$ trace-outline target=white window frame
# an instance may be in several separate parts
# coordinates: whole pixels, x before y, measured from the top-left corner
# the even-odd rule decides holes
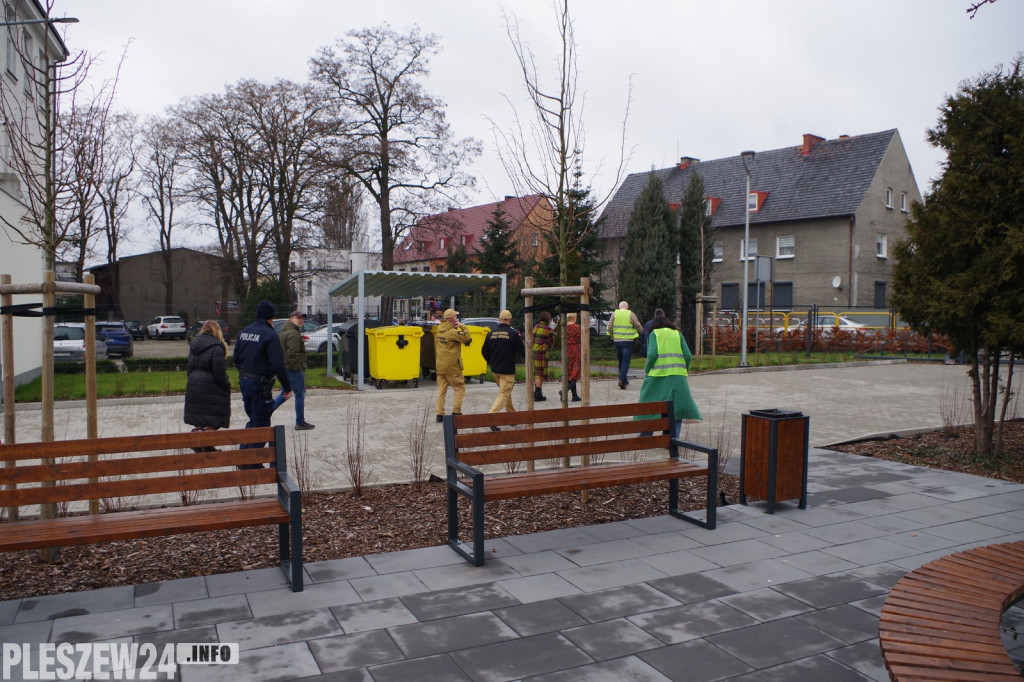
[[[740,247],[740,261],[747,260],[751,261],[756,260],[758,244],[757,238],[753,236],[749,241],[753,248],[752,252],[748,247],[746,254],[746,258],[744,258],[744,240],[741,239]]]
[[[465,235],[461,235],[460,238],[460,243],[462,246],[466,246],[467,242],[467,236]]]
[[[750,192],[748,195],[747,209],[751,212],[758,212],[758,194],[755,192]]]
[[[722,241],[715,241],[713,244],[713,254],[712,263],[718,263],[723,262],[724,258],[724,246]]]
[[[708,198],[704,200],[704,216],[712,216],[712,208],[713,204],[712,199]]]
[[[893,208],[893,191],[891,187],[886,188],[886,193],[885,204],[886,208]]]
[[[795,256],[795,235],[776,236],[776,259],[793,259]],[[784,248],[788,250],[788,252],[784,252]]]
[[[887,235],[879,234],[876,237],[876,256],[880,259],[887,259]]]
[[[903,212],[908,212],[907,196],[907,192],[901,192],[901,203],[900,210]]]
[[[537,232],[533,232],[531,235],[531,247],[538,247],[539,245],[539,241]]]
[[[17,72],[16,68],[17,54],[14,42],[17,38],[17,27],[13,26],[7,27],[5,42],[5,56],[6,62],[5,66],[8,73],[17,81]],[[5,21],[9,22],[13,22],[17,20],[17,14],[14,8],[10,5],[5,5],[4,10]]]
[[[447,244],[447,238],[443,237],[442,236],[439,240],[439,247],[441,251],[445,251]]]

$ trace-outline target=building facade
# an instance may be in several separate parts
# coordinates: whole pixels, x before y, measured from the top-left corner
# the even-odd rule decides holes
[[[2,27],[3,48],[0,57],[0,95],[3,99],[3,117],[19,126],[14,143],[4,128],[0,127],[0,251],[0,274],[10,275],[13,284],[37,284],[42,282],[45,263],[43,250],[37,245],[29,244],[10,227],[18,225],[23,232],[32,232],[33,228],[26,221],[28,214],[27,188],[23,175],[26,171],[42,173],[42,154],[39,155],[39,169],[29,169],[34,159],[23,157],[23,163],[16,162],[16,144],[35,145],[34,139],[41,139],[37,118],[50,93],[40,92],[38,73],[52,62],[66,59],[67,51],[58,33],[48,23],[17,24],[26,21],[39,21],[46,18],[44,10],[36,0],[6,0],[3,4],[4,21],[15,24]],[[41,375],[42,357],[42,320],[36,317],[15,317],[13,327],[14,381],[17,386]],[[41,295],[19,295],[13,297],[13,304],[42,303]]]
[[[743,265],[747,260],[750,309],[801,310],[815,304],[840,307],[886,308],[890,288],[893,244],[904,238],[911,205],[922,198],[897,129],[828,140],[808,133],[798,146],[758,152],[746,163],[750,173],[749,218],[749,245],[744,246],[746,173],[741,155],[705,162],[684,156],[675,167],[652,171],[662,179],[666,201],[678,208],[690,178],[698,172],[705,184],[705,210],[711,217],[715,252],[712,281],[719,309],[736,310],[742,307]],[[626,229],[633,204],[647,182],[649,173],[637,173],[627,177],[604,211],[600,235],[613,269],[604,279],[616,283],[617,267],[624,249]]]
[[[326,322],[329,305],[333,305],[332,317],[336,319],[341,316],[352,317],[358,305],[355,297],[335,297],[330,301],[329,293],[332,287],[352,274],[361,270],[378,270],[381,266],[381,254],[365,250],[355,250],[319,248],[293,251],[290,263],[289,278],[292,297],[298,310],[305,312],[308,317]],[[380,297],[367,297],[365,304],[367,310],[374,311],[379,309]]]

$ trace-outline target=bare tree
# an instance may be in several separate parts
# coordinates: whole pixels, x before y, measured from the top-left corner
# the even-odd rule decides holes
[[[119,244],[128,232],[123,219],[128,209],[137,198],[139,186],[135,171],[137,167],[136,144],[137,125],[135,115],[128,113],[112,115],[108,123],[109,129],[105,141],[104,163],[97,195],[102,215],[102,228],[106,249],[106,262],[111,265],[112,273],[111,285],[114,305],[120,315]]]
[[[628,99],[622,126],[622,142],[618,167],[607,195],[582,202],[574,200],[574,181],[582,169],[585,129],[583,118],[584,98],[578,90],[578,71],[575,36],[568,0],[559,0],[554,6],[561,50],[557,58],[558,74],[552,85],[545,85],[534,54],[520,33],[519,25],[514,16],[505,16],[507,32],[518,61],[530,106],[530,116],[520,117],[513,104],[514,124],[510,130],[492,123],[499,154],[516,191],[521,196],[532,194],[546,197],[555,208],[551,242],[557,254],[560,286],[568,286],[569,254],[576,251],[588,234],[588,230],[574,230],[573,226],[587,223],[589,214],[598,212],[619,184],[627,161],[625,150],[625,133],[628,116]],[[562,364],[564,368],[567,355],[566,315],[559,317]],[[562,384],[563,405],[567,405],[567,378],[563,373]],[[592,227],[597,220],[589,220]]]
[[[365,236],[362,232],[364,219],[363,194],[360,186],[356,180],[343,175],[323,189],[321,200],[319,227],[322,235],[321,242],[324,247],[332,249],[352,249],[358,238]]]
[[[150,219],[157,229],[164,270],[165,293],[164,314],[171,314],[174,280],[171,255],[174,229],[177,225],[175,213],[182,198],[181,177],[182,163],[185,150],[180,128],[175,122],[157,118],[147,120],[142,133],[142,149],[140,193]]]
[[[57,220],[80,181],[91,182],[92,178],[83,179],[70,172],[76,165],[66,157],[74,153],[73,131],[82,129],[77,119],[81,116],[105,116],[113,97],[117,78],[105,82],[94,91],[89,106],[79,106],[77,102],[88,76],[93,59],[81,51],[70,56],[51,19],[53,0],[35,4],[42,12],[41,23],[30,25],[10,25],[6,27],[8,47],[16,58],[9,66],[12,77],[0,78],[0,108],[6,145],[5,171],[12,174],[18,184],[16,191],[26,210],[19,221],[0,216],[4,228],[12,240],[37,246],[42,250],[46,267],[53,270],[61,244],[68,240],[72,230],[81,227]],[[8,8],[6,17],[13,22],[23,19],[13,15],[13,9]]]
[[[460,203],[462,189],[473,186],[473,178],[463,170],[480,152],[480,143],[470,138],[456,140],[446,119],[443,100],[426,93],[421,82],[427,77],[430,57],[440,51],[438,35],[421,33],[415,25],[406,33],[396,32],[386,23],[376,27],[353,31],[334,45],[322,47],[311,60],[311,78],[322,87],[335,109],[334,132],[346,145],[340,163],[347,173],[357,179],[378,206],[382,254],[382,270],[392,270],[395,244],[420,216],[432,213],[443,203]]]

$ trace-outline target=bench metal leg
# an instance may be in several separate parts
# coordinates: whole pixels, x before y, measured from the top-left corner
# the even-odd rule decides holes
[[[454,471],[449,470],[448,479],[447,499],[448,521],[448,545],[476,567],[484,564],[483,474],[479,473],[472,476],[472,487],[467,486],[458,481]],[[469,498],[472,507],[473,525],[473,539],[471,545],[459,541],[458,506],[458,499],[460,495]]]
[[[718,453],[717,449],[703,446],[695,446],[695,444],[678,441],[679,445],[707,453],[708,462],[706,510],[705,520],[687,514],[679,509],[679,478],[670,479],[669,502],[669,514],[673,516],[710,530],[715,530],[717,519]]]
[[[290,506],[291,522],[287,524],[279,524],[279,553],[281,567],[289,581],[293,592],[302,592],[304,587],[302,552],[302,542],[301,493],[293,490],[290,495]]]

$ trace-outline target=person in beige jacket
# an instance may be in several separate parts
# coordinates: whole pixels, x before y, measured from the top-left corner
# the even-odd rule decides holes
[[[434,329],[435,353],[435,368],[437,380],[436,415],[436,422],[443,422],[447,390],[450,385],[453,389],[453,403],[452,414],[460,414],[465,393],[465,385],[461,355],[462,346],[470,344],[471,340],[467,327],[458,322],[458,313],[453,309],[448,309],[443,312],[441,323]]]

